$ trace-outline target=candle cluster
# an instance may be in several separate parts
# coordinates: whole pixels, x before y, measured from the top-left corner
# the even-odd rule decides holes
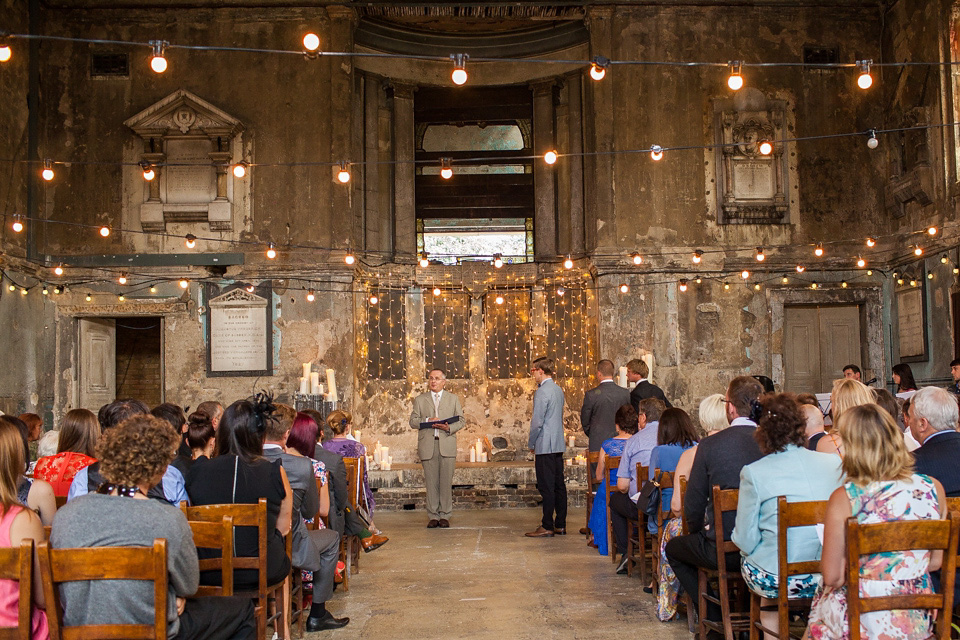
[[[382,446],[378,439],[374,448],[373,459],[374,463],[378,465],[381,470],[392,470],[392,457],[389,453],[389,447]]]
[[[470,462],[480,462],[484,463],[488,462],[488,454],[485,449],[482,440],[478,438],[474,444],[470,447]]]
[[[330,368],[326,368],[326,394],[323,385],[320,381],[320,372],[316,371],[312,371],[312,363],[302,363],[302,375],[299,380],[299,393],[302,395],[323,395],[325,401],[332,402],[338,402],[338,396],[334,370]]]

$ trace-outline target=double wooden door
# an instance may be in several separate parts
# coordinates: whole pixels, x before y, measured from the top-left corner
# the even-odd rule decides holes
[[[865,370],[862,357],[861,314],[859,305],[843,305],[839,306],[788,306],[784,308],[784,390],[796,393],[829,393],[834,380],[843,376],[843,366],[854,364]]]

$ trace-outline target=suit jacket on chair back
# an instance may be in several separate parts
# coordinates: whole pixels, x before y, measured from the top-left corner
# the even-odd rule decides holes
[[[563,421],[564,395],[562,390],[551,377],[544,380],[535,393],[528,446],[537,454],[558,453],[563,453],[566,448],[564,440]]]
[[[464,426],[463,411],[458,396],[445,390],[441,393],[439,405],[439,409],[435,408],[431,392],[429,390],[414,399],[410,423],[411,428],[418,429],[418,454],[421,460],[428,460],[433,456],[435,433],[439,439],[439,449],[441,457],[456,457],[457,451],[456,432]],[[450,418],[458,415],[460,419],[449,425],[449,433],[442,430],[426,429],[419,429],[419,424],[432,417],[442,418]]]
[[[630,392],[612,381],[601,383],[596,387],[587,391],[584,397],[583,406],[580,413],[582,428],[589,438],[589,451],[599,451],[603,442],[616,435],[615,418],[617,412],[621,406],[630,404]]]

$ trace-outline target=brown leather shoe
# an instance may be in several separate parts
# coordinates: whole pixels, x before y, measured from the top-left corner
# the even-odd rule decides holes
[[[544,537],[554,537],[555,534],[554,531],[546,529],[541,526],[539,526],[536,530],[523,534],[527,537],[535,538]]]
[[[427,528],[438,528],[439,526],[439,521],[435,519],[431,519],[427,524]]]
[[[389,541],[388,537],[377,534],[374,534],[361,540],[361,545],[365,553],[375,550],[384,544]]]
[[[449,528],[450,524],[448,520],[446,519],[440,519],[438,525],[441,528]]]
[[[555,528],[553,532],[557,535],[566,535],[566,531],[565,528]]]
[[[581,527],[578,532],[582,535],[586,535],[590,534],[590,530],[586,527]]]

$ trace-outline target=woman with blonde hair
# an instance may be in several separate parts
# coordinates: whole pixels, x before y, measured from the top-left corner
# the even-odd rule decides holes
[[[352,416],[348,411],[336,410],[327,415],[326,422],[333,434],[333,438],[323,440],[322,447],[345,458],[366,458],[366,451],[365,446],[352,437]],[[358,506],[368,521],[368,528],[376,534],[378,531],[373,523],[373,513],[375,506],[373,494],[370,488],[365,463],[361,480],[363,488],[363,500],[358,496]]]
[[[18,498],[18,485],[26,464],[22,437],[17,427],[6,421],[0,421],[0,504],[2,511],[0,518],[0,547],[18,548],[23,540],[33,540],[35,544],[45,540],[43,525],[39,517],[30,509],[23,506]],[[46,640],[49,635],[43,594],[39,577],[39,566],[36,554],[34,554],[33,604],[30,623],[30,638],[34,640]],[[18,582],[10,580],[0,580],[0,627],[18,627],[19,586]]]
[[[847,378],[834,380],[830,403],[830,413],[834,425],[837,425],[842,414],[855,407],[875,403],[876,399],[871,389],[858,380]],[[818,441],[816,451],[824,453],[834,453],[843,458],[845,453],[843,439],[836,428],[834,428]]]
[[[717,393],[706,397],[701,402],[699,408],[699,420],[706,437],[721,430],[726,428],[729,424],[726,414],[726,404],[723,394]],[[674,472],[674,484],[679,487],[679,479],[689,477],[697,447],[696,443],[681,455]],[[672,496],[670,505],[673,517],[682,517],[682,496],[679,491],[675,491]]]
[[[822,585],[815,596],[810,614],[807,636],[816,640],[846,638],[849,634],[847,619],[846,550],[845,528],[847,520],[852,517],[862,524],[910,520],[932,520],[945,518],[945,502],[943,486],[936,480],[913,472],[913,460],[892,417],[876,404],[864,404],[843,412],[838,420],[838,429],[846,448],[841,467],[846,476],[845,484],[833,492],[828,501],[821,559]],[[939,569],[942,559],[942,551],[908,550],[877,554],[860,560],[860,595],[864,597],[932,593],[929,571]],[[861,636],[867,638],[918,639],[931,637],[932,618],[929,610],[914,609],[873,612],[860,615]]]
[[[96,462],[95,453],[100,431],[100,427],[95,414],[86,409],[73,409],[67,413],[61,424],[59,441],[56,455],[43,457],[38,460],[34,469],[34,478],[50,482],[57,497],[65,497],[77,472]]]

